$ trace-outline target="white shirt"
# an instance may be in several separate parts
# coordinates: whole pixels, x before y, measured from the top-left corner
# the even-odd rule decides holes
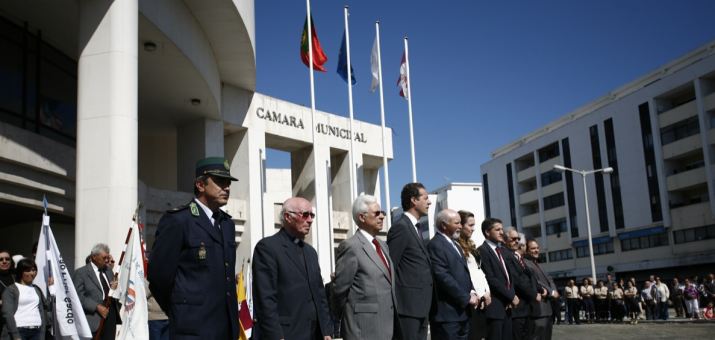
[[[479,267],[473,255],[469,252],[467,259],[467,263],[471,279],[475,292],[480,296],[487,294],[489,294],[490,290],[484,273]]]
[[[215,220],[213,217],[213,211],[211,210],[201,202],[198,199],[194,198],[194,201],[199,205],[197,206],[201,207],[204,212],[209,219],[209,220],[212,226],[213,225],[215,224]],[[219,228],[220,230],[220,226],[219,224]]]
[[[100,287],[103,295],[103,299],[107,298],[104,294],[104,290],[103,290],[101,282],[102,282],[102,278],[100,278],[99,270],[97,266],[92,262],[90,261],[94,274],[100,284]],[[109,287],[109,282],[110,282],[103,270],[102,275],[102,276]],[[111,286],[110,289],[111,291]]]
[[[372,235],[360,228],[358,228],[358,231],[366,238],[368,242],[374,250],[377,250],[375,246],[372,242],[374,238]]]
[[[34,287],[32,286],[28,286],[18,283],[16,285],[19,291],[18,307],[14,315],[15,322],[17,327],[33,327],[40,326],[42,322],[39,309],[40,299]]]
[[[417,228],[418,218],[417,218],[410,213],[408,212],[404,212],[404,216],[405,215],[408,217],[412,224],[418,236],[421,238],[421,236],[419,232],[419,229]]]

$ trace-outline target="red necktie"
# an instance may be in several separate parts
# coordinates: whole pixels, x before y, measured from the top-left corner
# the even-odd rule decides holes
[[[389,278],[391,279],[391,275],[390,268],[383,253],[379,244],[377,240],[373,238],[372,242],[375,246],[378,254],[385,267],[387,270]]]
[[[498,255],[500,262],[504,271],[505,276],[507,280],[507,288],[511,287],[510,286],[510,281],[505,264],[503,258],[501,254],[501,249],[500,247],[496,247],[496,251]]]

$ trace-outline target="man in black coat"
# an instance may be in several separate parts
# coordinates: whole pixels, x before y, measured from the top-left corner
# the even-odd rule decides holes
[[[525,242],[520,234],[513,227],[509,227],[506,233],[505,239],[507,247],[512,251],[511,261],[507,265],[514,285],[515,291],[520,301],[512,310],[512,336],[513,340],[531,339],[531,331],[530,319],[532,303],[536,301],[537,297],[537,283],[530,270],[527,266],[524,258]]]
[[[551,340],[553,323],[552,320],[552,313],[559,313],[559,310],[553,310],[551,301],[559,300],[559,295],[556,285],[553,280],[541,267],[538,262],[540,251],[539,243],[532,239],[527,241],[527,254],[525,263],[532,272],[537,282],[539,294],[540,298],[532,304],[532,339],[537,340]]]
[[[430,316],[430,332],[432,340],[466,340],[469,333],[469,326],[468,319],[470,315],[470,309],[474,308],[479,301],[471,280],[466,260],[463,255],[462,250],[456,243],[461,229],[461,220],[459,215],[455,210],[445,209],[437,214],[435,221],[437,231],[428,245],[434,278],[435,290],[435,304]]]
[[[482,232],[485,237],[485,241],[479,248],[482,261],[482,267],[488,282],[492,298],[492,302],[486,309],[488,332],[487,340],[512,340],[511,308],[519,304],[519,299],[515,293],[514,285],[506,265],[512,260],[511,252],[503,246],[505,239],[502,222],[495,218],[488,218],[481,224]]]
[[[252,340],[274,340],[283,339],[298,340],[331,339],[333,328],[316,250],[304,241],[305,236],[309,233],[314,216],[310,202],[303,198],[295,197],[284,201],[281,213],[281,220],[283,227],[274,235],[260,240],[254,250],[252,265],[253,271],[254,324]]]
[[[403,187],[401,194],[401,203],[404,213],[397,222],[392,225],[388,233],[387,240],[390,251],[390,256],[395,266],[396,282],[395,288],[400,332],[398,338],[408,340],[424,340],[427,336],[427,324],[433,296],[433,281],[429,254],[417,224],[420,218],[427,215],[430,203],[425,187],[420,183],[409,183]]]
[[[230,216],[219,208],[228,203],[231,181],[238,180],[230,176],[228,161],[220,157],[211,157],[197,162],[194,186],[195,198],[189,203],[164,214],[159,222],[154,245],[151,251],[148,272],[151,293],[169,318],[170,339],[237,339],[238,333],[235,269],[236,248],[235,239],[235,226]]]

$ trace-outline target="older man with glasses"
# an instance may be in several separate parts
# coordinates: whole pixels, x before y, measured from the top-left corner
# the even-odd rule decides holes
[[[394,326],[396,318],[394,276],[394,267],[389,255],[389,249],[386,242],[377,238],[378,233],[383,229],[383,224],[386,214],[381,208],[375,196],[361,195],[354,202],[352,208],[353,219],[358,227],[354,235],[340,244],[336,255],[335,283],[333,293],[333,307],[342,314],[342,336],[344,340],[357,339],[389,340],[393,338]]]
[[[253,340],[270,339],[331,339],[332,327],[329,310],[317,254],[312,246],[304,242],[304,238],[309,234],[315,215],[310,202],[302,197],[294,197],[284,201],[281,213],[282,228],[275,234],[259,241],[254,249],[253,260],[253,290],[255,323],[252,336]]]

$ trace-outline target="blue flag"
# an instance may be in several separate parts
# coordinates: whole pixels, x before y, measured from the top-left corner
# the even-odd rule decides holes
[[[347,68],[347,56],[346,37],[344,32],[343,36],[341,46],[339,53],[337,72],[341,77],[341,78],[347,82],[348,73]],[[351,80],[352,86],[356,84],[355,74],[351,65],[350,69],[351,75]]]

